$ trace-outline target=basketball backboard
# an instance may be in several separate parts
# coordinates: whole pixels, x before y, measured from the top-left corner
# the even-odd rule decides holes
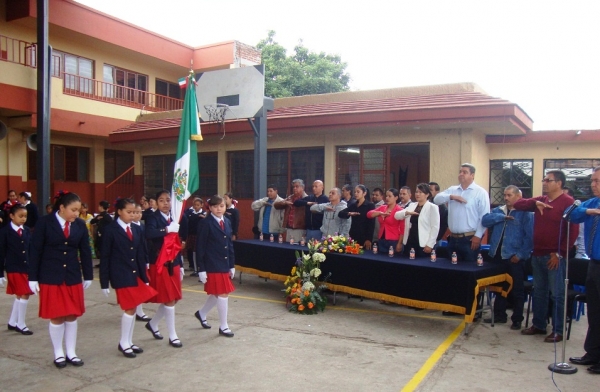
[[[209,105],[224,104],[229,106],[229,110],[225,112],[225,119],[240,119],[257,117],[262,116],[262,111],[264,96],[264,65],[260,65],[229,69],[205,72],[196,75],[197,84],[196,91],[199,112],[203,122],[210,121],[209,116],[204,106]]]

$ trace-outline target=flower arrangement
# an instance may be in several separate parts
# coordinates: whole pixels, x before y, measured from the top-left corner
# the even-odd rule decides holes
[[[330,235],[323,238],[319,244],[318,242],[318,251],[323,253],[332,252],[340,253],[357,254],[363,254],[364,251],[360,245],[354,240],[349,237],[342,235],[336,235],[332,236]]]
[[[283,290],[287,299],[287,304],[290,312],[294,312],[302,314],[315,314],[319,311],[324,311],[326,304],[326,298],[319,293],[327,286],[317,279],[321,276],[320,263],[325,262],[326,256],[318,250],[320,243],[317,241],[309,241],[308,245],[309,253],[300,252],[296,251],[296,262],[291,271],[291,275],[286,279],[285,283],[286,289]]]

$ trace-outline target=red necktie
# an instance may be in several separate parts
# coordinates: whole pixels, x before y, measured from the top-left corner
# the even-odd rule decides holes
[[[66,239],[67,238],[69,237],[69,222],[67,221],[66,220],[64,229],[63,231]]]
[[[20,227],[17,231],[19,236],[22,236],[23,229],[21,228]]]
[[[126,226],[126,232],[128,237],[130,241],[133,241],[133,236],[131,230],[129,226]]]
[[[224,224],[223,220],[221,220],[219,221],[221,229],[224,231]]]
[[[167,223],[170,224],[171,224],[172,221],[170,216],[167,220]]]

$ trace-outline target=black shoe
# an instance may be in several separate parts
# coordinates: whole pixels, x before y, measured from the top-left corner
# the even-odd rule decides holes
[[[145,351],[142,348],[132,344],[131,347],[132,351],[137,354],[143,353]]]
[[[54,360],[54,365],[58,368],[65,368],[67,364],[65,358],[63,357],[59,357]]]
[[[18,327],[14,327],[14,329],[15,331],[20,333],[24,335],[31,335],[34,333],[31,331],[26,327],[25,327],[22,329],[21,329]]]
[[[158,340],[162,340],[163,338],[163,337],[158,330],[156,331],[154,331],[148,321],[148,323],[145,324],[145,328],[151,332],[154,338]]]
[[[522,326],[522,323],[520,322],[513,322],[510,327],[511,330],[520,330]]]
[[[173,347],[177,348],[181,348],[182,346],[182,344],[180,340],[179,339],[175,339],[173,340],[169,339],[169,344]]]
[[[195,277],[196,277],[200,274],[197,272],[192,272],[190,275],[190,276]]]
[[[118,346],[118,350],[123,353],[124,356],[128,358],[134,358],[136,357],[136,353],[134,353],[132,347],[131,347],[124,349],[122,348],[120,344]]]
[[[592,358],[586,353],[584,356],[580,357],[571,357],[569,358],[569,362],[570,362],[577,365],[595,365],[600,364],[600,360],[595,360]]]
[[[494,322],[494,323],[503,324],[507,323],[507,319],[496,319],[495,317]],[[490,318],[485,318],[484,320],[483,318],[483,323],[486,323],[490,324],[492,323],[492,319]]]
[[[13,326],[9,324],[7,326],[8,330],[15,330],[16,328],[16,326]]]
[[[152,319],[146,315],[140,316],[136,314],[136,320],[139,321],[149,322]]]
[[[591,373],[598,374],[600,374],[600,364],[596,364],[586,369]]]
[[[67,356],[66,361],[67,362],[73,365],[73,366],[80,367],[84,365],[84,362],[78,357],[68,358]]]
[[[199,320],[201,324],[204,329],[210,329],[211,327],[207,322],[206,320],[202,320],[200,314],[198,310],[194,315]]]
[[[234,335],[234,333],[228,328],[224,330],[221,330],[219,327],[219,334],[224,336],[227,337],[233,337]]]
[[[100,264],[98,264],[93,267],[95,268],[100,268]]]

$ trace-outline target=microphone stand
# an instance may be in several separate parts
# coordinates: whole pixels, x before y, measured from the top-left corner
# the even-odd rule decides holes
[[[566,261],[564,286],[565,284],[564,303],[562,341],[562,359],[560,363],[555,362],[548,365],[548,369],[553,372],[561,374],[574,374],[579,370],[565,361],[566,341],[567,309],[568,291],[569,277],[568,279],[569,256],[570,228],[570,216],[562,217],[567,223],[567,245],[565,263]]]

